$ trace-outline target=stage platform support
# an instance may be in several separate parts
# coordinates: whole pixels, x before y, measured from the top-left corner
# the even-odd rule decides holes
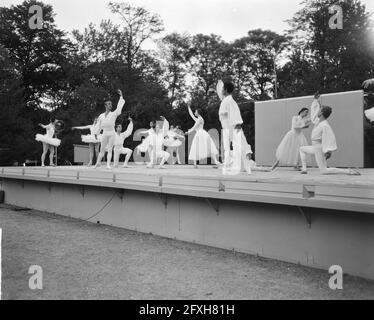
[[[203,172],[200,176],[190,169],[191,174],[178,174],[178,170],[152,170],[151,174],[99,171],[77,169],[5,168],[1,170],[2,188],[5,192],[5,203],[40,210],[89,221],[185,241],[241,252],[327,270],[331,265],[340,265],[345,273],[374,280],[374,190],[371,184],[366,185],[358,183],[341,186],[337,180],[335,187],[318,182],[318,175],[311,175],[308,185],[285,179],[281,183],[273,176],[264,177],[265,173],[257,173],[250,177],[246,176],[232,177],[212,176]],[[332,206],[334,196],[336,201],[336,208]]]

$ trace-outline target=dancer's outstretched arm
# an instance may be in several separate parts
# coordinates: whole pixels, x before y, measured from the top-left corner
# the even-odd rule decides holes
[[[40,123],[38,125],[43,128],[46,129],[52,124],[44,125]]]
[[[133,131],[133,122],[132,118],[129,118],[130,123],[129,124],[125,132],[124,132],[120,135],[123,136],[125,139],[131,135]]]
[[[196,122],[196,121],[199,119],[195,117],[189,104],[188,107],[188,111],[192,119]]]
[[[119,88],[118,91],[117,91],[120,96],[120,98],[118,102],[116,110],[114,111],[117,116],[119,116],[122,112],[123,106],[125,105],[125,101],[123,97],[122,91]]]
[[[85,126],[78,126],[72,127],[72,130],[76,130],[74,129],[80,130],[84,130],[89,129],[92,127],[89,125]]]

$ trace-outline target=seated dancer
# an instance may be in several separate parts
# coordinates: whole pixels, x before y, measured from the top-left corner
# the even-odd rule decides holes
[[[89,146],[89,162],[87,166],[92,166],[93,162],[94,155],[98,153],[100,141],[101,137],[97,135],[99,134],[98,117],[95,117],[94,121],[92,125],[82,126],[78,126],[72,127],[72,130],[90,130],[90,134],[86,135],[81,135],[81,139],[83,143],[87,143]]]
[[[110,169],[113,148],[115,135],[115,122],[117,118],[122,112],[123,107],[125,103],[125,99],[124,101],[123,96],[121,89],[117,91],[120,96],[117,107],[115,111],[111,111],[112,109],[112,101],[105,101],[105,107],[106,111],[99,116],[98,121],[98,126],[100,131],[103,130],[102,138],[101,142],[100,151],[96,164],[94,168],[100,166],[102,158],[104,157],[106,151],[108,152],[107,159],[107,168]]]
[[[241,140],[242,156],[241,161],[242,161],[241,165],[242,171],[248,172],[246,173],[251,175],[252,171],[266,172],[270,172],[271,170],[267,168],[257,166],[256,162],[252,160],[252,156],[253,152],[252,153],[251,145],[249,145],[247,141],[243,131],[241,133]]]
[[[327,166],[327,159],[330,158],[333,151],[337,150],[336,140],[334,133],[327,120],[330,116],[332,112],[331,107],[327,106],[322,106],[319,115],[319,122],[317,126],[313,129],[311,137],[312,141],[312,146],[304,146],[300,148],[300,154],[302,165],[302,174],[307,174],[307,170],[306,157],[307,154],[314,155],[318,166],[322,174],[338,174],[357,175],[361,174],[355,170],[351,169],[329,168]]]
[[[160,123],[156,123],[155,131],[149,137],[149,147],[148,151],[150,156],[150,162],[147,166],[147,168],[153,168],[155,164],[161,158],[159,169],[165,169],[164,163],[169,159],[170,155],[169,153],[163,150],[164,146],[165,137],[168,131],[168,122],[164,120],[162,127]],[[163,119],[165,117],[160,117]]]
[[[302,131],[302,129],[309,127],[309,122],[310,122],[307,118],[309,111],[307,108],[302,108],[298,114],[298,116],[293,116],[292,121],[292,125],[291,129],[284,137],[278,147],[276,151],[276,161],[271,170],[273,170],[280,164],[286,166],[293,166],[297,168],[299,163],[300,153],[300,147],[309,145]]]
[[[123,166],[125,168],[129,168],[128,163],[129,160],[132,154],[132,150],[128,148],[123,148],[124,140],[132,134],[133,130],[133,122],[131,117],[127,118],[130,122],[125,132],[122,133],[122,126],[121,124],[117,125],[116,130],[114,142],[114,167],[117,167],[118,165],[120,155],[122,154],[126,155],[126,157]]]
[[[55,126],[57,122],[57,120],[53,118],[51,118],[49,124],[47,125],[39,124],[39,126],[47,130],[45,135],[37,134],[36,133],[35,140],[41,142],[42,142],[43,148],[43,152],[41,158],[41,164],[43,168],[45,165],[45,158],[48,151],[49,150],[50,165],[55,166],[53,158],[54,158],[55,147],[57,147],[60,145],[61,141],[60,139],[54,138],[55,132]]]
[[[178,134],[177,132],[177,128],[173,126],[170,126],[170,128],[168,132],[167,131],[167,136],[164,143],[165,147],[167,147],[167,152],[171,154],[171,161],[173,165],[176,163],[180,165],[181,164],[179,152],[179,148],[182,144],[182,140],[184,140],[184,136]],[[174,155],[175,155],[176,161],[175,163]],[[167,121],[166,119],[163,121]]]
[[[220,163],[218,157],[218,151],[215,144],[213,140],[210,136],[207,131],[204,130],[204,119],[202,118],[200,110],[196,109],[194,114],[191,109],[190,105],[188,105],[188,111],[191,117],[195,121],[195,125],[185,134],[187,135],[194,131],[196,131],[195,135],[192,142],[188,159],[194,162],[194,167],[197,168],[197,161],[209,158],[210,156],[214,163],[217,168]]]

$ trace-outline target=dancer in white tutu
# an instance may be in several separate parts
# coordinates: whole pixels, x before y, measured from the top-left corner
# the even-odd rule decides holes
[[[276,151],[276,161],[271,170],[274,170],[278,165],[291,166],[297,168],[299,164],[300,155],[299,151],[300,147],[308,145],[307,140],[302,131],[309,126],[310,122],[307,118],[309,111],[307,108],[302,108],[298,114],[292,118],[292,125],[291,129],[285,136],[282,140],[278,147]]]
[[[120,96],[117,106],[116,110],[112,112],[112,101],[105,101],[105,107],[106,111],[99,116],[98,121],[98,126],[100,131],[103,130],[100,149],[100,151],[95,167],[96,169],[101,163],[102,159],[107,151],[107,168],[110,169],[115,136],[115,122],[117,118],[122,112],[123,107],[125,103],[121,89],[117,91]]]
[[[168,128],[168,123],[164,121],[162,125],[160,121],[156,124],[154,132],[149,135],[148,150],[150,158],[150,162],[147,166],[147,168],[153,168],[160,158],[161,159],[159,169],[165,169],[164,163],[170,158],[170,154],[162,149],[164,149],[165,137],[167,136]]]
[[[132,150],[128,148],[123,148],[124,140],[127,138],[132,134],[133,130],[133,123],[132,118],[129,117],[128,119],[130,122],[125,132],[122,132],[122,126],[121,124],[117,125],[114,143],[114,167],[117,167],[118,165],[120,155],[122,154],[126,155],[125,160],[123,166],[125,168],[129,168],[128,163],[129,160],[132,154]]]
[[[78,126],[72,127],[72,130],[90,130],[90,134],[86,135],[81,135],[81,139],[83,143],[87,143],[89,146],[89,161],[88,166],[92,166],[93,162],[94,155],[98,153],[99,152],[100,138],[99,134],[98,117],[96,117],[92,125],[82,126]]]
[[[53,158],[54,158],[55,147],[57,147],[60,145],[61,141],[60,139],[54,138],[55,132],[55,126],[57,122],[57,120],[53,118],[51,118],[49,124],[47,125],[39,124],[39,126],[47,130],[45,135],[37,134],[36,135],[35,140],[43,143],[43,152],[41,158],[41,164],[44,168],[45,164],[45,158],[48,151],[49,150],[50,165],[55,166]]]
[[[311,137],[312,141],[312,146],[304,146],[300,148],[300,154],[302,165],[302,174],[307,174],[307,170],[306,155],[314,155],[318,166],[322,174],[338,174],[357,175],[361,175],[358,171],[351,169],[329,168],[327,166],[327,161],[331,156],[332,152],[336,151],[337,147],[335,135],[327,120],[330,116],[332,112],[331,107],[327,106],[322,106],[319,115],[319,124],[313,129]]]
[[[164,144],[167,148],[167,152],[171,154],[171,163],[174,165],[176,163],[180,165],[181,164],[179,152],[179,149],[182,144],[182,140],[185,140],[184,136],[181,135],[177,133],[177,128],[171,125],[167,133],[167,137],[165,139]],[[166,119],[163,117],[164,121],[168,123]],[[174,155],[175,154],[176,161],[175,163]]]
[[[204,130],[204,120],[201,115],[199,109],[195,110],[195,115],[192,111],[190,106],[188,104],[188,111],[191,117],[195,121],[195,125],[185,134],[187,135],[195,131],[196,133],[191,144],[189,156],[189,160],[194,162],[194,167],[197,168],[197,161],[209,158],[210,157],[214,162],[216,167],[221,164],[218,160],[218,151],[215,144],[213,140],[210,136],[207,131]]]

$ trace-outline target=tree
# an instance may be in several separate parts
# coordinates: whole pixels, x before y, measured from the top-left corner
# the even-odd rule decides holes
[[[67,85],[64,82],[64,66],[67,62],[66,55],[70,47],[70,43],[65,37],[65,33],[56,28],[54,21],[54,13],[51,6],[35,0],[27,0],[20,4],[9,8],[3,7],[0,8],[0,45],[7,49],[17,71],[21,76],[21,84],[24,90],[25,101],[30,108],[37,108],[40,104],[45,103]],[[29,16],[29,9],[33,4],[42,7],[43,13],[43,27],[41,30],[37,29],[31,29],[28,24]]]
[[[141,50],[142,44],[147,40],[151,39],[164,30],[163,26],[163,22],[157,14],[152,14],[142,7],[135,7],[127,3],[120,3],[110,2],[108,6],[112,13],[119,15],[124,24],[124,40],[126,43],[126,55],[125,57],[128,70],[128,76],[131,77],[133,69],[137,62],[138,55]]]
[[[159,50],[159,59],[160,59],[164,74],[164,79],[165,85],[169,92],[170,105],[173,105],[176,100],[179,104],[182,99],[186,98],[187,85],[186,82],[186,77],[188,73],[188,62],[190,58],[190,51],[191,45],[189,36],[185,34],[172,33],[164,37],[158,42]]]
[[[313,88],[308,88],[309,93],[318,90],[329,92],[333,92],[359,89],[363,80],[367,79],[374,70],[374,43],[371,39],[373,32],[373,27],[369,12],[367,12],[365,6],[358,0],[343,0],[338,3],[341,6],[344,18],[343,23],[343,29],[331,29],[329,23],[331,16],[329,9],[332,5],[336,4],[336,0],[305,0],[303,9],[297,12],[294,17],[290,21],[291,28],[290,33],[297,41],[296,45],[307,54],[311,57],[310,62],[317,81]]]

